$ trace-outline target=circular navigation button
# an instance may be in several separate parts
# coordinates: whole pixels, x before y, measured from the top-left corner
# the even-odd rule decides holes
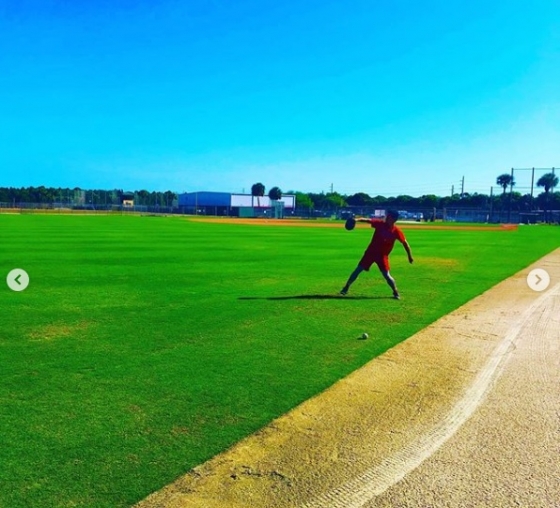
[[[29,276],[25,270],[21,269],[12,269],[8,274],[6,280],[9,288],[14,291],[23,291],[28,287],[29,283]]]
[[[527,276],[527,283],[530,288],[534,291],[540,292],[546,290],[550,283],[550,277],[547,271],[543,269],[532,269]]]

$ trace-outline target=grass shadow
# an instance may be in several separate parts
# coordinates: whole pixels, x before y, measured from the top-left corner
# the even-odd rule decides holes
[[[394,299],[390,296],[350,296],[323,294],[310,294],[308,295],[299,295],[279,296],[257,297],[239,297],[239,300],[295,300],[329,300],[333,299],[358,300],[373,300]]]

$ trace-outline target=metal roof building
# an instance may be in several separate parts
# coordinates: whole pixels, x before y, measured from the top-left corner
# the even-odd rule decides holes
[[[272,202],[268,196],[257,197],[250,194],[240,194],[220,192],[199,191],[195,192],[179,194],[178,201],[178,206],[183,209],[186,213],[241,216],[245,217],[274,215],[278,218],[281,209],[281,216],[284,210],[294,211],[296,206],[296,195],[285,195],[277,202]]]

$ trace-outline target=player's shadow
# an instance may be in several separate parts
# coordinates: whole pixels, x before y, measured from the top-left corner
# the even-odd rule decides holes
[[[342,295],[320,294],[309,294],[307,295],[272,296],[264,297],[239,297],[239,300],[271,300],[275,301],[282,300],[330,300],[335,299],[366,300],[374,300],[393,299],[389,296],[356,296],[348,295],[344,296]]]

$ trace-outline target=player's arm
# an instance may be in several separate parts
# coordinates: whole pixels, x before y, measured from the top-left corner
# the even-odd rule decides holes
[[[378,225],[382,223],[383,222],[377,219],[367,218],[355,218],[356,222],[361,222],[370,224],[371,226],[375,228]]]
[[[410,247],[407,241],[405,239],[402,243],[405,250],[407,252],[409,263],[413,264],[413,259]]]

